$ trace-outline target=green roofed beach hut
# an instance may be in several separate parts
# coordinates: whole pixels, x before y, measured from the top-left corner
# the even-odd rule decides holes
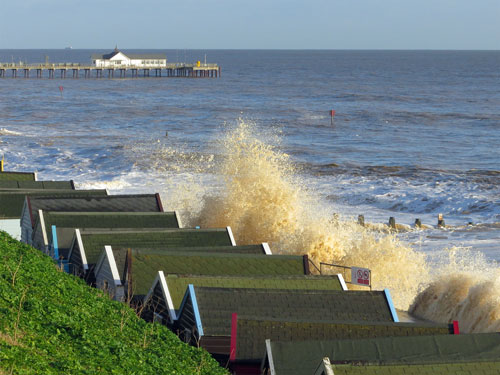
[[[176,328],[184,339],[193,343],[198,343],[213,355],[228,356],[227,342],[231,334],[231,327],[234,314],[245,318],[264,319],[302,320],[306,319],[321,322],[343,321],[348,322],[383,322],[390,323],[398,320],[392,313],[389,301],[388,291],[297,290],[265,289],[227,288],[198,287],[189,285],[177,315]]]
[[[297,320],[241,318],[233,315],[231,335],[231,342],[233,346],[228,351],[231,355],[229,368],[236,374],[251,370],[257,374],[265,354],[265,340],[294,341],[322,340],[400,336],[449,334],[453,333],[453,325],[429,323],[405,323],[383,322],[342,322],[338,321],[326,322],[311,321],[307,316]]]
[[[282,275],[278,274],[260,275],[192,275],[166,274],[162,271],[159,271],[149,291],[144,300],[145,309],[149,315],[146,320],[158,319],[160,318],[168,324],[176,320],[176,313],[179,309],[189,284],[196,286],[232,288],[288,289],[307,290],[346,290],[343,282],[342,275],[334,275],[330,276],[320,275]]]
[[[119,297],[122,295],[114,290],[125,284],[125,266],[128,253],[133,251],[131,249],[106,246],[102,253],[93,271],[96,281],[96,286],[101,289],[106,290],[112,298]],[[141,254],[156,255],[161,255],[173,253],[182,255],[203,253],[207,254],[250,254],[261,255],[270,254],[269,246],[265,243],[258,245],[234,246],[206,246],[180,247],[172,248],[166,247],[154,249],[140,249]],[[143,278],[151,280],[154,270],[150,275],[149,273],[136,275],[133,279],[135,284],[132,287],[135,296],[142,296],[149,291],[146,289],[151,286],[143,283]],[[179,306],[183,297],[187,284],[185,284],[184,289],[178,288],[178,300]],[[134,302],[141,303],[141,297],[135,297]],[[116,275],[111,271],[116,269]],[[139,291],[135,285],[138,285]]]
[[[497,373],[500,368],[500,333],[483,333],[481,334],[435,335],[394,337],[386,337],[363,339],[306,341],[283,342],[270,340],[266,342],[266,358],[263,364],[264,373],[295,375],[309,374],[314,375],[324,357],[328,357],[331,363],[347,365],[342,373],[341,367],[333,367],[334,374],[338,370],[342,374],[406,374],[402,369],[407,368],[410,374],[418,373],[413,369],[420,369],[425,374],[461,374],[463,370],[455,364],[462,364],[470,369],[479,370],[469,374],[490,374]],[[480,372],[491,369],[492,367],[496,372]],[[358,370],[366,370],[366,372],[355,372]],[[381,372],[374,372],[375,368]]]
[[[106,190],[66,190],[62,189],[30,190],[19,189],[15,190],[0,190],[0,229],[5,230],[14,237],[21,240],[21,218],[23,214],[25,202],[27,196],[34,197],[42,197],[63,196],[68,197],[88,195],[107,194]]]
[[[106,194],[81,196],[71,196],[33,197],[27,197],[23,208],[21,219],[22,235],[23,242],[30,244],[33,231],[37,218],[39,210],[49,211],[72,212],[164,212],[159,194],[125,195],[114,195],[108,196],[106,191]]]
[[[304,275],[308,272],[305,266],[307,262],[307,256],[276,255],[264,255],[224,253],[182,252],[154,253],[134,249],[129,252],[126,264],[125,278],[129,284],[132,293],[143,298],[148,294],[160,269],[165,274],[184,274],[188,273],[202,275],[228,275],[232,276],[259,275]]]
[[[146,228],[159,228],[163,229],[180,227],[180,219],[176,211],[170,212],[65,212],[47,211],[39,210],[32,237],[32,246],[46,252],[55,257],[53,243],[57,243],[57,258],[61,257],[67,259],[75,229],[100,228],[121,228],[125,229]]]
[[[114,247],[151,249],[163,249],[185,247],[214,246],[231,246],[235,244],[230,227],[228,227],[221,229],[157,229],[131,230],[127,231],[119,229],[115,230],[82,230],[76,229],[70,250],[68,255],[68,259],[72,269],[72,273],[85,277],[89,282],[93,283],[95,276],[93,267],[97,262],[106,245]],[[156,274],[157,269],[149,282],[148,288],[149,288]]]

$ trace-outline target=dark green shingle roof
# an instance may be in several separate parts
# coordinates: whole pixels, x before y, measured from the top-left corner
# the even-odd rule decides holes
[[[70,228],[163,228],[179,228],[175,212],[63,212],[45,211],[43,214],[45,223],[48,231],[51,232],[51,226]]]
[[[452,363],[416,365],[332,365],[331,367],[335,375],[460,375],[496,375],[500,374],[500,360],[493,362]]]
[[[275,342],[271,341],[272,355],[277,375],[282,374],[292,375],[297,374],[313,374],[322,359],[327,356],[332,363],[367,363],[375,365],[388,364],[436,364],[498,361],[500,357],[500,333],[484,333],[478,334],[443,335],[395,337],[388,337],[353,340],[333,340],[290,342]]]
[[[450,334],[450,327],[445,324],[435,324],[431,323],[425,324],[378,322],[312,322],[307,316],[300,320],[290,320],[286,321],[279,319],[266,320],[260,319],[237,318],[237,342],[236,359],[241,360],[261,360],[265,353],[265,339],[284,341],[298,341],[343,339],[396,336],[407,336],[441,334]]]
[[[233,276],[223,275],[188,275],[166,274],[165,277],[168,289],[172,299],[175,309],[179,308],[185,293],[188,285],[211,287],[242,288],[288,289],[335,290],[343,290],[337,276],[290,275],[261,275],[241,276],[237,275]]]
[[[84,247],[87,260],[89,264],[95,264],[104,248],[105,245],[129,248],[146,248],[153,249],[158,248],[163,249],[181,247],[186,247],[231,245],[231,241],[227,229],[170,229],[154,230],[150,229],[126,231],[119,229],[114,231],[89,231],[85,230],[81,231],[82,242]]]
[[[102,195],[75,196],[67,197],[57,196],[38,198],[29,198],[29,203],[31,208],[33,219],[33,224],[35,224],[39,209],[46,211],[83,212],[108,212],[112,211],[121,212],[162,212],[161,202],[158,194],[130,195]]]
[[[113,228],[128,229],[132,231],[138,228],[178,228],[177,218],[174,212],[74,212],[63,212],[45,211],[43,214],[50,243],[52,240],[52,225],[56,225],[57,229],[58,244],[60,256],[67,258],[74,234],[74,228],[84,229],[93,228]]]
[[[55,190],[27,190],[5,191],[0,191],[0,218],[20,218],[21,216],[24,203],[26,196],[35,197],[52,197],[57,196],[70,197],[74,197],[92,195],[106,195],[106,190]]]
[[[187,253],[149,254],[134,249],[131,253],[132,277],[134,285],[134,294],[145,295],[150,289],[158,271],[162,271],[166,274],[184,274],[188,273],[202,275],[230,275],[234,276],[255,275],[304,275],[303,256],[269,255],[202,253]]]
[[[296,319],[329,322],[335,321],[358,322],[392,322],[392,316],[383,291],[350,291],[328,290],[301,290],[224,288],[194,287],[198,306],[203,328],[205,335],[230,335],[231,313],[236,313],[243,318],[266,319]],[[181,308],[180,315],[184,313]]]
[[[13,172],[3,171],[5,172],[0,172],[0,181],[35,181],[36,179],[35,177],[35,173],[31,172]]]
[[[16,181],[10,180],[4,181],[0,180],[0,190],[10,190],[25,189],[42,190],[46,189],[51,190],[61,190],[59,189],[68,190],[74,190],[74,185],[72,181]]]

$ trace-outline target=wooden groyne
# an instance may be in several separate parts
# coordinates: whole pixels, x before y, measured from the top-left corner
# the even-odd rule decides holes
[[[76,63],[27,64],[19,63],[0,63],[0,78],[49,78],[47,79],[62,78],[117,78],[179,77],[188,78],[218,78],[221,74],[221,67],[217,64],[205,64],[169,63],[162,67],[154,66],[132,66],[100,67]]]

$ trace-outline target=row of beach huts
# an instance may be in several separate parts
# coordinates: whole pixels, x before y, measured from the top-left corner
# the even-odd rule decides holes
[[[306,255],[274,255],[268,244],[237,245],[230,228],[184,228],[176,211],[164,211],[159,194],[123,195],[109,195],[106,190],[78,190],[72,181],[38,181],[35,173],[0,171],[0,228],[52,257],[57,265],[67,272],[82,278],[91,286],[102,289],[113,299],[131,304],[147,321],[156,321],[167,326],[185,342],[203,347],[234,374],[298,375],[385,374],[500,374],[500,333],[459,334],[458,322],[443,324],[410,320],[401,323],[388,291],[349,290],[342,275],[320,275]]]

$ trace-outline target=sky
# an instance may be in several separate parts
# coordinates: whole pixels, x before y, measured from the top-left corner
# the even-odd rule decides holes
[[[486,49],[500,50],[500,0],[255,0],[249,1],[229,0],[0,0],[0,49],[35,48],[63,48],[68,46],[85,49],[127,48],[162,49],[375,49]]]

